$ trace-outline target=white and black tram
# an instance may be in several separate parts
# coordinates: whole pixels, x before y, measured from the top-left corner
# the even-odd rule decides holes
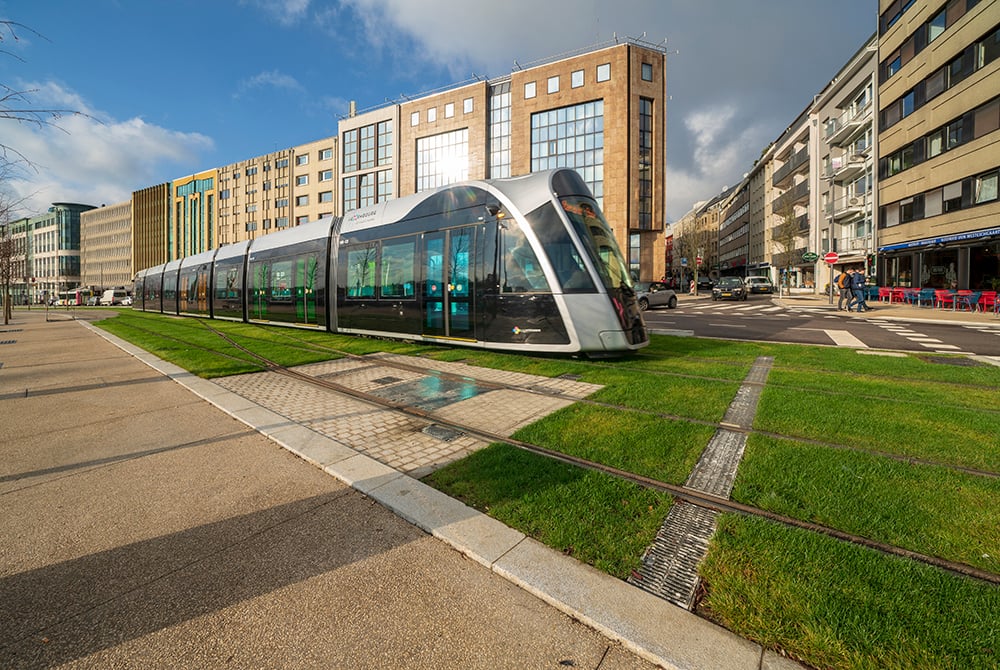
[[[135,277],[134,308],[147,311],[323,329],[338,333],[386,337],[513,351],[595,355],[618,355],[644,347],[649,342],[627,267],[611,231],[590,191],[575,171],[560,169],[512,179],[473,181],[447,186],[309,223],[140,271]]]

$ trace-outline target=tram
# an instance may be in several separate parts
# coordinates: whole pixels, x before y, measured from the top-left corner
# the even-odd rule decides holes
[[[575,170],[558,169],[516,178],[467,182],[446,186],[319,220],[140,271],[134,278],[134,310],[321,329],[332,332],[531,353],[555,353],[597,357],[623,355],[649,344],[627,266],[610,229],[590,191]]]

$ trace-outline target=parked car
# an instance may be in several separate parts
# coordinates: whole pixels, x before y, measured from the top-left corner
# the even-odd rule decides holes
[[[123,306],[130,306],[133,304],[133,300],[131,296],[127,296],[122,299],[120,304]]]
[[[668,284],[661,282],[635,282],[634,286],[640,310],[644,311],[652,307],[660,307],[665,306],[670,309],[674,309],[677,303],[677,299],[675,291],[669,288]]]
[[[713,288],[714,284],[710,277],[706,275],[699,275],[697,283],[697,289],[700,291],[704,290],[707,291],[711,290]]]
[[[740,277],[733,276],[729,277],[723,277],[718,280],[712,290],[712,301],[724,299],[741,300],[746,300],[748,294],[746,286]]]
[[[774,287],[770,279],[765,276],[750,276],[745,279],[745,283],[750,294],[774,294]]]

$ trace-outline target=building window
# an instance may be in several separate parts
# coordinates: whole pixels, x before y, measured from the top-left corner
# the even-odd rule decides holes
[[[288,228],[288,217],[280,217],[275,220],[275,228]]]
[[[606,63],[597,66],[597,82],[602,82],[609,81],[611,77],[611,67],[610,63]]]
[[[524,99],[531,99],[536,97],[536,82],[529,82],[524,84]]]
[[[455,109],[454,103],[447,103],[444,107],[444,114],[445,118],[450,118],[454,117]]]
[[[322,182],[332,181],[332,170],[324,170],[318,173],[318,181]]]
[[[359,157],[359,163],[360,169],[370,169],[375,167],[376,148],[375,147],[375,125],[367,125],[360,128]]]
[[[420,121],[420,116],[418,111],[411,113],[411,127],[419,126]]]
[[[308,164],[309,160],[308,154],[300,154],[295,157],[295,165],[299,166]]]
[[[325,191],[319,193],[319,203],[333,203],[333,196],[332,191]]]
[[[536,172],[552,168],[565,167],[576,169],[599,202],[603,202],[603,174],[604,138],[603,99],[580,104],[531,114],[531,171]]]
[[[585,82],[585,75],[584,70],[578,70],[572,72],[571,77],[571,88],[578,88],[583,86]]]
[[[357,188],[358,178],[355,176],[343,178],[343,210],[347,212],[358,208],[357,199]]]
[[[432,123],[436,121],[436,113],[437,111],[435,107],[427,109],[427,122]]]
[[[287,207],[289,203],[288,198],[281,198],[275,200],[275,208]]]
[[[642,80],[650,82],[653,80],[653,68],[651,63],[645,63],[645,62],[641,64],[641,76]]]
[[[653,101],[648,98],[640,98],[639,113],[639,163],[638,178],[639,182],[638,223],[640,229],[647,230],[652,228],[653,192]]]
[[[320,149],[318,156],[321,161],[327,160],[331,160],[333,156],[333,152],[331,148]]]
[[[393,155],[393,129],[391,121],[382,121],[377,124],[378,166],[391,164]]]
[[[998,29],[978,43],[977,64],[979,68],[984,67],[994,61],[1000,54],[1000,29]]]
[[[308,175],[300,175],[295,178],[295,182],[297,186],[304,186],[308,185]]]
[[[547,84],[547,92],[551,94],[559,92],[560,88],[560,77],[558,76],[548,77]]]
[[[376,201],[375,180],[375,175],[372,173],[361,175],[359,193],[359,203],[360,207],[366,207],[374,205]]]
[[[975,181],[974,190],[974,200],[975,204],[979,204],[994,201],[998,199],[998,173],[995,169],[993,172],[977,177]]]
[[[927,42],[928,44],[932,42],[944,32],[946,27],[946,13],[943,8],[939,13],[928,22],[927,27]]]
[[[428,189],[451,184],[468,179],[469,162],[468,143],[468,129],[459,130],[423,138],[417,139],[417,160],[416,191],[420,192]]]
[[[464,99],[463,104],[463,111],[465,114],[472,113],[474,108],[473,98],[468,98]]]
[[[296,217],[296,226],[301,225],[307,223],[308,223],[309,219],[308,215],[301,215]]]
[[[392,170],[382,170],[377,173],[377,198],[378,202],[383,202],[392,198],[393,196],[393,185]]]
[[[489,137],[488,141],[489,161],[489,178],[505,178],[510,176],[511,154],[511,81],[506,81],[490,86],[488,99],[489,111]]]
[[[307,206],[309,203],[309,195],[300,195],[295,198],[295,202],[296,206]]]

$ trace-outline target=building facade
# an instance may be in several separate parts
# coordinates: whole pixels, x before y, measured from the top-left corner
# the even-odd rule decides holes
[[[130,286],[134,275],[131,251],[132,247],[132,200],[116,204],[103,206],[80,213],[80,224],[81,285],[100,291],[110,288]]]
[[[79,287],[81,283],[80,236],[80,215],[95,208],[91,205],[72,203],[54,203],[45,214],[12,221],[7,227],[13,243],[11,294],[14,304],[32,304],[56,299],[59,292]]]
[[[666,94],[666,54],[661,46],[629,40],[589,50],[580,54],[518,68],[509,75],[486,81],[469,82],[343,119],[339,127],[342,212],[463,180],[511,177],[557,167],[576,168],[599,201],[636,278],[656,279],[666,272],[664,231]]]
[[[874,220],[877,210],[876,139],[875,110],[877,42],[874,34],[816,98],[812,111],[813,126],[819,128],[812,141],[815,196],[812,202],[815,219],[811,249],[821,257],[830,252],[837,252],[839,260],[832,266],[817,262],[818,273],[826,272],[819,278],[825,286],[839,270],[849,266],[863,268],[868,276],[874,272],[873,262],[876,245]]]
[[[1000,175],[1000,3],[995,0],[880,0],[878,47],[878,274],[881,284],[916,287],[974,289],[998,289],[1000,242],[1000,201],[997,194]]]

